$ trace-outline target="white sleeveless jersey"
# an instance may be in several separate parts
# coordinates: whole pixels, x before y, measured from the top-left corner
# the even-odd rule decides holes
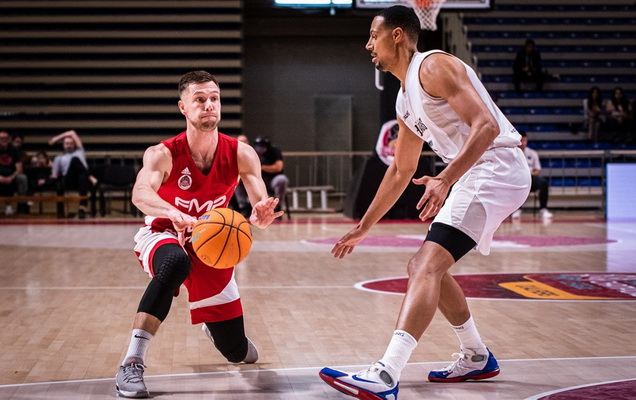
[[[411,61],[406,75],[405,90],[399,90],[396,102],[396,109],[397,115],[414,133],[427,142],[431,148],[444,162],[449,163],[456,157],[464,145],[470,132],[470,128],[451,107],[445,99],[433,97],[424,91],[419,80],[420,65],[427,56],[434,53],[440,53],[451,55],[439,50],[433,50],[423,53],[415,53]],[[495,104],[476,74],[469,66],[462,62],[473,86],[494,117],[498,124],[500,133],[488,148],[505,147],[515,147],[520,145],[520,136],[514,127]]]

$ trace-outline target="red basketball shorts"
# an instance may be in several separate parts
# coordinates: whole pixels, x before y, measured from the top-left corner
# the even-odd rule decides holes
[[[243,315],[239,292],[234,276],[234,268],[222,269],[215,269],[204,264],[196,255],[190,243],[186,243],[185,250],[192,262],[192,269],[184,284],[188,292],[188,298],[192,324],[229,320]],[[134,250],[143,269],[152,277],[154,273],[152,269],[153,256],[157,248],[168,243],[178,244],[177,236],[170,232],[160,232],[152,231],[150,226],[144,226],[139,230],[134,239],[136,244]]]

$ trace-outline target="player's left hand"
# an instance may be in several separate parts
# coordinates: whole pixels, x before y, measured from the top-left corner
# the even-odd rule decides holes
[[[446,181],[437,177],[423,176],[424,177],[412,179],[412,182],[417,185],[425,185],[425,192],[417,204],[416,208],[421,211],[419,218],[423,221],[435,216],[439,211],[445,202],[450,186]]]
[[[284,211],[275,212],[275,209],[279,202],[279,199],[270,197],[265,200],[260,201],[254,205],[251,216],[250,216],[249,220],[252,225],[257,227],[263,229],[270,225],[275,219],[283,215]]]

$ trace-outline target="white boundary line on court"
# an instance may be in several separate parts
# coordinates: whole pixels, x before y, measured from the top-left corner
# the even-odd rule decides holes
[[[80,286],[76,287],[70,286],[44,286],[40,287],[36,286],[20,286],[6,287],[0,287],[0,290],[79,290],[144,290],[148,286]],[[343,285],[321,286],[317,285],[295,286],[246,286],[239,286],[239,290],[302,290],[325,289],[354,289],[354,285]]]
[[[305,290],[328,289],[355,289],[368,292],[380,294],[397,295],[403,296],[405,294],[371,289],[362,286],[368,283],[380,281],[402,279],[408,279],[408,276],[395,276],[391,277],[379,278],[358,282],[353,285],[337,285],[323,286],[317,285],[295,286],[239,286],[239,290]],[[76,287],[66,286],[44,286],[40,287],[34,286],[17,286],[13,287],[3,286],[0,290],[79,290],[144,290],[146,286],[80,286]],[[632,299],[587,299],[583,300],[551,299],[535,299],[527,298],[523,299],[467,297],[467,299],[481,301],[510,301],[514,302],[521,301],[543,302],[549,304],[555,302],[581,303],[598,302],[631,302],[636,301],[636,298]],[[568,274],[576,273],[578,274],[591,273],[598,273],[598,271],[586,271],[562,272],[556,271],[549,274],[559,273]],[[482,272],[477,275],[495,275],[506,274],[500,272]],[[457,274],[459,276],[474,275],[476,274]],[[539,272],[526,272],[526,274],[541,273]]]
[[[636,381],[636,378],[630,378],[632,379],[615,380],[611,381],[607,381],[594,383],[581,385],[568,387],[546,392],[533,396],[529,397],[523,400],[538,400],[546,396],[559,393],[564,392],[570,391],[582,388],[597,386],[605,385],[615,383],[632,381]]]
[[[144,377],[144,379],[154,378],[177,377],[200,376],[231,374],[231,375],[240,374],[266,372],[296,371],[309,370],[319,370],[324,367],[299,367],[297,368],[256,369],[233,371],[221,371],[193,373],[150,375]],[[630,359],[636,359],[636,356],[610,356],[606,357],[581,357],[559,358],[521,359],[497,360],[501,363],[516,362],[564,361],[599,360]],[[110,378],[102,378],[59,381],[34,382],[30,383],[0,385],[0,389],[14,387],[21,387],[46,385],[108,381],[114,381],[114,377]],[[441,361],[432,362],[421,362],[409,363],[406,365],[436,365],[450,362],[452,361]],[[358,365],[348,365],[333,367],[338,369],[363,368],[369,364],[360,364]],[[626,378],[628,379],[613,381],[616,382],[636,380],[636,378]]]

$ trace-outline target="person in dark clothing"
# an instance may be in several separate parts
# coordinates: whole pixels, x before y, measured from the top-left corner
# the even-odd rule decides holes
[[[17,177],[22,174],[23,169],[19,151],[10,143],[10,137],[7,131],[0,131],[0,196],[13,196],[18,189],[18,181]],[[5,204],[5,215],[12,215],[14,212],[11,204]]]
[[[594,143],[597,143],[599,139],[599,129],[605,118],[605,106],[599,86],[594,86],[589,90],[587,98],[584,101],[584,125],[586,128],[587,133],[586,138]]]
[[[28,178],[29,186],[28,193],[32,194],[39,191],[51,190],[55,190],[55,182],[51,179],[51,175],[53,163],[48,154],[44,151],[39,151],[33,158],[28,167],[25,168],[25,173]]]
[[[273,145],[268,137],[259,137],[255,139],[254,148],[260,157],[262,177],[267,187],[268,193],[279,200],[279,207],[285,207],[285,193],[289,184],[289,179],[284,173],[284,165],[282,153],[278,148]]]
[[[541,54],[536,49],[534,40],[530,39],[527,39],[523,49],[518,52],[515,58],[513,66],[513,82],[516,92],[521,92],[520,82],[535,82],[537,91],[541,92],[543,89],[543,85],[545,77],[542,68]]]
[[[630,101],[625,96],[622,87],[616,87],[611,97],[606,103],[606,115],[607,119],[605,129],[613,142],[618,145],[631,143],[633,140],[633,132],[634,128],[632,116],[632,110]]]

